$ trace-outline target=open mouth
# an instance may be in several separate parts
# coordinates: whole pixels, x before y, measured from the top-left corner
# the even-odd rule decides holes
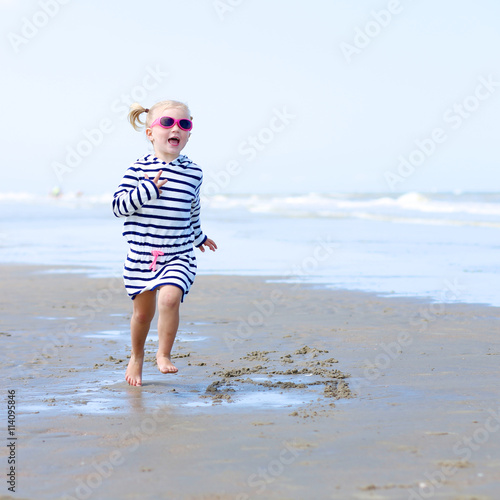
[[[180,139],[177,137],[172,137],[168,139],[168,143],[175,146],[178,146],[180,142]]]

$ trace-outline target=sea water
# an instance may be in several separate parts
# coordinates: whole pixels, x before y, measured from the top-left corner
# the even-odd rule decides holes
[[[496,284],[500,269],[500,193],[404,194],[308,194],[283,195],[219,195],[203,198],[202,225],[204,232],[218,244],[217,252],[197,252],[199,274],[228,274],[265,276],[276,281],[301,282],[327,287],[375,292],[382,295],[426,297],[436,301],[478,303],[500,306],[500,296]],[[92,276],[120,276],[128,245],[121,235],[123,220],[115,218],[111,210],[111,194],[92,196],[68,194],[54,198],[30,194],[0,193],[0,263],[37,264],[52,266],[67,266],[71,272],[84,272]]]

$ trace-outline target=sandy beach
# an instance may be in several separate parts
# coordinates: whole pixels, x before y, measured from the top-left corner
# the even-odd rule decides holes
[[[132,305],[119,278],[99,279],[61,267],[0,266],[3,404],[2,433],[7,436],[7,391],[15,391],[15,492],[10,491],[4,475],[0,499],[322,499],[498,499],[500,488],[499,308],[466,304],[441,304],[408,298],[387,298],[365,293],[282,283],[272,277],[199,276],[181,308],[181,326],[173,351],[179,374],[163,375],[154,367],[155,330],[149,335],[143,387],[129,387],[123,378],[130,348],[128,324]],[[1,470],[8,470],[9,448],[0,449]]]

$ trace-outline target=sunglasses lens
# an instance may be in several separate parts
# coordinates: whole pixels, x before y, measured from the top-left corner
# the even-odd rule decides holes
[[[175,122],[173,118],[169,117],[162,117],[160,120],[160,124],[164,127],[169,128],[173,126]]]
[[[191,130],[192,128],[192,123],[190,120],[186,119],[181,119],[179,122],[180,127],[185,130]]]

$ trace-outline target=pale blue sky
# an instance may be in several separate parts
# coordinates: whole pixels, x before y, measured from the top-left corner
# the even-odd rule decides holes
[[[26,191],[45,193],[58,183],[67,191],[79,190],[95,194],[114,191],[129,163],[150,150],[147,140],[125,121],[123,110],[131,93],[146,107],[169,97],[189,103],[196,127],[184,152],[205,169],[205,184],[212,182],[212,192],[272,193],[426,191],[475,190],[499,191],[500,171],[499,127],[500,123],[500,3],[495,0],[376,0],[183,0],[107,1],[47,0],[0,0],[1,57],[3,62],[1,77],[4,119],[1,124],[3,150],[1,192]],[[68,147],[87,154],[72,166],[67,163]],[[415,167],[398,172],[400,157],[413,158]],[[101,127],[107,132],[93,135],[94,145],[85,142],[85,132]],[[429,154],[418,153],[415,141],[425,141]]]

